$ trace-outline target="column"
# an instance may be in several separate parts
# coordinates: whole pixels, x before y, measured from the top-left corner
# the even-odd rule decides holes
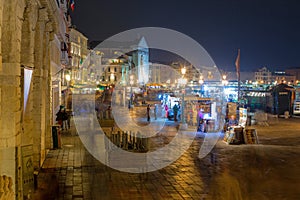
[[[21,120],[22,114],[21,99],[22,101],[21,94],[20,80],[21,72],[20,61],[21,41],[21,33],[23,20],[23,13],[25,5],[23,0],[0,0],[0,7],[1,41],[1,57],[0,55],[2,65],[0,68],[0,100],[1,98],[0,107],[0,143],[0,175],[8,177],[13,182],[12,192],[14,197],[21,198],[21,188],[19,187],[21,184],[21,162],[20,146],[21,142]]]

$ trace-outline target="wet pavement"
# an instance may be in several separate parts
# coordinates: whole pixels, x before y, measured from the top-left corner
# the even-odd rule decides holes
[[[189,149],[176,161],[163,169],[142,174],[134,174],[117,171],[107,167],[91,156],[82,144],[73,126],[71,130],[62,134],[62,149],[50,150],[38,176],[38,189],[35,193],[35,199],[60,199],[64,200],[79,199],[93,199],[97,200],[108,199],[195,199],[199,200],[204,199],[243,199],[247,200],[258,199],[300,199],[300,119],[286,119],[278,118],[269,120],[269,126],[255,126],[260,144],[254,145],[226,145],[221,138],[211,153],[203,159],[198,158],[199,149],[203,141],[203,134],[198,134]],[[168,122],[163,131],[151,140],[151,144],[156,147],[171,142],[178,125],[173,122]],[[190,128],[195,131],[195,126]]]

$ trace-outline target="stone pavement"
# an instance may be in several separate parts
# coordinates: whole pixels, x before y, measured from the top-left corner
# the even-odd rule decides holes
[[[108,199],[106,200],[115,199],[204,199],[207,192],[203,180],[209,175],[200,170],[200,162],[197,157],[200,145],[201,138],[199,137],[194,141],[190,149],[179,159],[171,165],[163,169],[153,172],[142,174],[134,174],[122,172],[107,167],[91,156],[82,144],[73,126],[70,132],[62,132],[62,149],[50,150],[38,176],[38,189],[35,193],[35,199],[60,199],[65,200],[78,199],[82,199],[86,200],[91,199]],[[176,125],[169,125],[167,131],[156,138],[157,142],[167,143],[173,138],[172,134],[167,134],[176,132]]]
[[[176,161],[163,169],[143,174],[134,174],[116,171],[102,164],[90,155],[82,144],[73,126],[71,131],[62,133],[62,148],[49,152],[38,177],[38,189],[35,193],[35,199],[59,199],[63,200],[80,199],[106,200],[117,199],[198,199],[243,199],[247,200],[256,199],[299,199],[300,177],[300,146],[298,142],[300,137],[300,119],[273,119],[268,127],[260,126],[252,126],[257,129],[260,145],[228,145],[220,140],[210,154],[203,159],[198,158],[199,149],[203,141],[203,135],[198,134],[189,149]],[[176,130],[176,125],[169,123],[164,133],[154,138],[153,143],[162,143],[167,144],[173,137]]]

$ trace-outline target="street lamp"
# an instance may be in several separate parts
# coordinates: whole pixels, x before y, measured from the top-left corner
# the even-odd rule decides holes
[[[70,74],[66,74],[65,77],[65,78],[67,81],[68,83],[71,79],[71,78]]]
[[[199,79],[199,83],[201,86],[204,82],[203,77],[204,76],[200,75]]]
[[[185,78],[183,78],[186,73],[186,68],[185,65],[182,69],[181,67],[182,81],[182,87],[183,85],[182,94],[182,98],[181,113],[181,124],[180,129],[183,130],[187,130],[188,126],[185,120],[185,116],[184,112],[185,102],[184,98],[185,96],[185,86],[187,82],[187,79]]]
[[[69,105],[70,105],[69,103],[70,99],[68,99],[69,95],[69,91],[71,76],[68,72],[66,75],[65,73],[65,79],[67,82],[67,88],[65,92],[64,93],[64,104],[65,104],[67,109],[70,109]]]
[[[112,72],[110,75],[110,81],[113,82],[114,82],[115,78],[115,76]]]
[[[228,84],[228,81],[226,80],[227,76],[225,75],[223,75],[222,78],[222,85],[225,86]]]
[[[133,102],[132,96],[133,90],[132,92],[132,87],[134,83],[134,76],[132,75],[130,75],[130,81],[129,79],[130,89],[130,107],[133,103],[132,100]]]
[[[184,76],[186,74],[186,70],[187,72],[185,65],[182,69],[181,67],[181,74]]]

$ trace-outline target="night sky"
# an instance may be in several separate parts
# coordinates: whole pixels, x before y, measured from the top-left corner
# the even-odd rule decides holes
[[[97,40],[103,40],[113,35],[126,30],[134,28],[152,26],[173,29],[181,32],[191,37],[197,41],[205,48],[214,60],[218,67],[228,71],[235,71],[234,63],[237,55],[237,49],[241,48],[241,71],[254,71],[260,67],[265,66],[272,70],[293,67],[300,67],[300,1],[296,0],[202,0],[187,1],[153,0],[148,1],[144,0],[129,0],[125,1],[107,0],[75,0],[75,11],[71,12],[72,22],[77,28],[81,32],[88,37],[90,41]]]

